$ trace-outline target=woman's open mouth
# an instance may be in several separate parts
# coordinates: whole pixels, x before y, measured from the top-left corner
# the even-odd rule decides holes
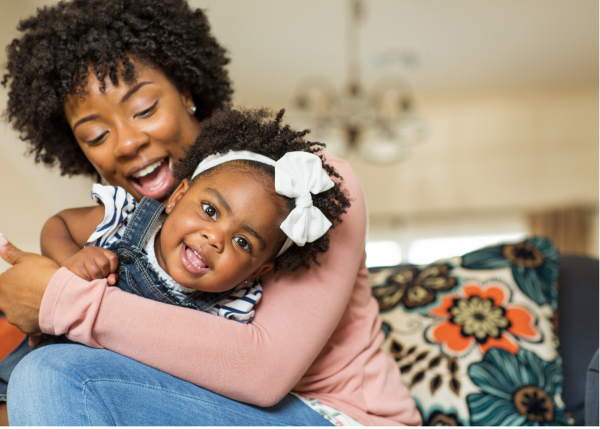
[[[204,273],[210,270],[205,260],[205,256],[194,250],[182,243],[181,248],[180,258],[183,265],[188,272],[195,275]]]
[[[149,165],[129,176],[130,181],[139,193],[143,196],[160,201],[166,197],[169,190],[173,187],[175,179],[174,180],[172,169],[169,158],[165,157]]]

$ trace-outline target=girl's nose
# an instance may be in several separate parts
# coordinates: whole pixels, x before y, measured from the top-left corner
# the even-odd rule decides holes
[[[117,141],[114,150],[114,155],[116,158],[123,157],[134,157],[140,148],[149,142],[149,138],[147,134],[141,131],[131,124],[123,123],[117,130]]]
[[[220,254],[224,249],[224,233],[219,226],[213,223],[202,231],[202,236],[207,240],[208,244],[212,247]]]

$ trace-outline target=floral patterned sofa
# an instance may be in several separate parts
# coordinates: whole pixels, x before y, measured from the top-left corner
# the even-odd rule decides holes
[[[426,425],[583,425],[583,409],[586,368],[598,346],[598,260],[578,257],[559,257],[556,247],[546,237],[530,237],[522,242],[492,246],[426,266],[404,265],[369,269],[372,291],[379,303],[386,339],[382,348],[396,360],[404,382],[408,386]],[[559,349],[559,338],[568,345],[568,349]],[[562,322],[558,331],[557,318]],[[563,314],[560,305],[569,312]]]

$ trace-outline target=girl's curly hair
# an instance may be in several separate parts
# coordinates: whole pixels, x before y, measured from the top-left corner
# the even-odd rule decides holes
[[[177,184],[184,179],[190,179],[199,163],[207,156],[217,153],[226,153],[231,150],[235,151],[246,150],[277,160],[287,153],[293,151],[304,151],[316,154],[322,159],[324,169],[334,180],[335,186],[329,190],[312,196],[314,206],[320,209],[332,223],[333,227],[342,222],[341,216],[350,206],[350,202],[342,185],[343,179],[332,166],[327,163],[320,152],[325,145],[307,141],[303,138],[309,131],[296,131],[282,124],[284,108],[275,115],[273,111],[265,108],[255,109],[233,109],[228,106],[215,112],[211,117],[201,122],[199,135],[195,143],[187,149],[186,156],[175,167],[175,175]],[[295,270],[301,266],[309,267],[311,261],[318,265],[317,254],[327,252],[329,245],[329,232],[312,243],[307,243],[302,247],[293,245],[282,255],[275,259],[275,271],[282,269]],[[268,178],[273,198],[283,200],[289,213],[296,205],[293,199],[276,194],[274,188],[274,168],[266,164],[252,161],[234,161],[245,169],[251,170],[257,178]],[[204,172],[196,178],[212,173],[234,163],[225,163]],[[277,247],[276,254],[283,243],[285,237]]]
[[[28,144],[37,161],[51,166],[58,162],[62,174],[98,176],[96,171],[80,149],[66,120],[63,107],[68,95],[76,94],[84,96],[87,80],[92,73],[102,83],[100,90],[104,90],[104,79],[108,78],[114,85],[121,79],[129,85],[135,81],[133,60],[158,66],[180,91],[189,91],[194,99],[197,119],[203,119],[230,100],[232,91],[225,66],[229,61],[224,50],[210,33],[209,21],[201,10],[191,10],[185,0],[74,0],[60,2],[55,6],[38,9],[37,14],[20,22],[18,28],[23,34],[7,47],[8,61],[2,83],[5,87],[10,83],[8,107],[4,114]]]

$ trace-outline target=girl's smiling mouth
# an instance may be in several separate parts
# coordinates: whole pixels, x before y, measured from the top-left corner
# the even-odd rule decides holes
[[[210,270],[205,260],[205,256],[200,252],[196,251],[182,243],[181,248],[180,257],[182,264],[186,270],[192,274],[202,274]]]
[[[169,158],[165,157],[149,164],[132,174],[128,178],[130,182],[141,195],[156,200],[162,200],[173,186],[175,181],[173,175],[171,162]]]

